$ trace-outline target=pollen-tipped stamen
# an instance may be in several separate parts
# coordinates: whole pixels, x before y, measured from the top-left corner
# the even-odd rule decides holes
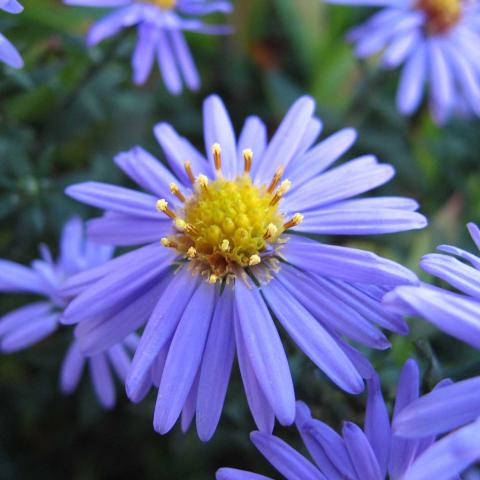
[[[251,170],[253,155],[253,151],[250,149],[245,149],[244,151],[243,149],[244,167],[244,172],[245,174],[249,174]]]
[[[261,261],[261,259],[259,255],[255,254],[253,255],[251,255],[249,259],[249,266],[253,266],[258,265]]]
[[[277,186],[284,172],[284,170],[283,166],[279,166],[277,169],[267,190],[269,194],[270,193],[274,193],[273,192]]]
[[[185,171],[191,182],[193,185],[195,182],[195,177],[192,170],[191,165],[192,164],[188,161],[185,161],[184,163],[184,167]]]
[[[230,243],[228,239],[224,239],[222,242],[220,247],[223,252],[228,252],[230,248]]]
[[[193,247],[189,247],[189,249],[187,251],[187,257],[190,259],[192,259],[196,257],[197,256],[197,252],[195,248]]]
[[[267,240],[268,240],[273,237],[277,234],[278,230],[277,226],[272,223],[271,223],[269,224],[268,224],[264,235],[264,239]]]
[[[298,213],[295,213],[292,218],[283,225],[284,230],[288,230],[290,228],[297,226],[303,221],[304,217],[302,214]]]
[[[215,170],[217,176],[221,176],[221,148],[219,144],[215,143],[212,147],[212,151],[214,159]]]
[[[173,182],[170,185],[170,190],[181,202],[185,202],[186,198],[180,190],[178,186]]]
[[[282,199],[286,192],[290,189],[291,185],[291,181],[287,179],[280,184],[280,185],[274,195],[270,203],[270,206],[275,206]]]
[[[177,248],[178,246],[179,245],[175,242],[165,237],[161,238],[161,244],[166,247],[169,248]]]
[[[161,199],[156,202],[156,206],[157,210],[165,214],[172,219],[176,219],[177,217],[176,213],[169,208],[168,207],[168,203],[165,199]]]

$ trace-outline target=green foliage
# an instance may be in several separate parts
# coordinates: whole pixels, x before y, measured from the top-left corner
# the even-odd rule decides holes
[[[441,130],[431,122],[426,108],[411,120],[399,117],[393,104],[398,73],[379,71],[375,61],[359,63],[344,40],[345,31],[364,17],[366,11],[323,5],[319,0],[237,0],[232,18],[236,34],[227,38],[187,35],[204,82],[201,92],[172,97],[165,91],[157,71],[142,89],[131,84],[130,57],[134,41],[133,30],[89,50],[82,39],[91,21],[103,12],[61,5],[61,0],[27,0],[24,13],[17,16],[0,15],[0,28],[21,50],[27,66],[18,72],[0,66],[0,257],[26,263],[35,257],[40,241],[55,246],[63,222],[75,212],[87,217],[95,213],[63,196],[65,185],[86,179],[128,184],[112,164],[114,154],[138,144],[160,156],[151,131],[156,122],[167,121],[202,148],[201,102],[208,93],[217,92],[224,98],[238,129],[244,117],[253,112],[265,118],[272,132],[293,99],[306,92],[316,98],[326,134],[348,125],[359,129],[359,139],[352,154],[373,153],[396,167],[397,177],[381,192],[416,197],[431,222],[425,231],[356,240],[334,239],[352,245],[360,245],[418,270],[418,258],[441,243],[453,243],[472,248],[464,227],[467,221],[480,221],[479,122],[454,121]],[[65,400],[57,391],[59,363],[71,334],[67,331],[25,352],[3,357],[0,363],[0,479],[38,478],[105,479],[116,478],[211,479],[217,467],[228,465],[250,468],[268,474],[270,469],[248,441],[247,431],[254,429],[236,372],[218,433],[208,445],[200,443],[192,431],[184,436],[178,429],[163,438],[152,432],[153,395],[140,405],[129,405],[119,387],[120,402],[112,412],[104,413],[97,405],[87,381],[76,395]],[[462,378],[479,370],[472,350],[436,332],[424,322],[413,321],[411,338],[392,337],[393,349],[388,352],[366,352],[382,375],[387,397],[392,399],[400,365],[410,356],[418,358],[426,372],[426,387],[447,374]],[[365,399],[346,396],[325,379],[301,354],[290,348],[291,363],[299,397],[309,402],[318,416],[337,427],[345,417],[361,422]],[[1,296],[0,315],[22,302],[23,298]],[[300,444],[293,429],[277,429],[294,444]]]

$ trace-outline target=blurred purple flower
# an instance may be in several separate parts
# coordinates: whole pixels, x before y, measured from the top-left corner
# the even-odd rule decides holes
[[[443,245],[438,249],[448,254],[429,254],[422,259],[420,264],[424,270],[448,283],[461,293],[456,293],[425,284],[415,288],[400,287],[385,296],[384,303],[388,308],[397,313],[423,317],[443,331],[475,348],[480,350],[480,257],[453,246]],[[480,377],[475,377],[455,384],[438,391],[433,392],[412,403],[396,421],[395,428],[399,435],[410,437],[442,433],[466,425],[480,417]],[[468,226],[472,239],[480,249],[480,230],[471,222]],[[480,432],[476,438],[471,438],[471,445],[465,444],[464,449],[475,448],[480,459]],[[449,255],[453,255],[469,263],[463,262]],[[471,425],[462,429],[470,432]]]
[[[430,87],[429,93],[430,105],[433,117],[439,123],[445,123],[453,113],[480,116],[480,57],[478,53],[480,42],[480,4],[474,0],[329,0],[330,3],[385,7],[364,24],[352,30],[347,38],[355,44],[355,52],[358,57],[363,58],[382,52],[382,65],[386,68],[395,68],[404,64],[397,96],[397,107],[402,114],[411,115],[417,110],[423,98],[426,84]]]
[[[368,235],[422,228],[426,223],[415,201],[401,197],[353,198],[388,182],[395,173],[391,165],[379,164],[374,156],[364,156],[327,171],[355,142],[356,132],[347,128],[315,145],[322,124],[314,115],[315,103],[310,97],[302,97],[291,107],[271,141],[267,142],[266,126],[258,117],[248,117],[237,141],[225,104],[214,94],[203,103],[206,158],[168,124],[160,123],[153,129],[173,173],[139,146],[117,156],[114,162],[147,193],[92,181],[68,187],[68,196],[105,210],[105,216],[89,221],[88,232],[95,241],[122,246],[149,244],[68,281],[64,291],[77,296],[65,311],[64,323],[79,323],[75,332],[85,352],[93,353],[108,347],[147,323],[126,384],[128,397],[137,402],[144,396],[152,379],[159,390],[153,425],[160,434],[170,430],[182,412],[182,427],[187,429],[195,413],[200,439],[207,440],[214,434],[222,409],[236,351],[249,406],[260,431],[271,431],[276,416],[283,425],[294,422],[295,398],[287,358],[269,308],[293,340],[329,378],[348,393],[359,393],[363,388],[363,378],[374,373],[365,358],[342,338],[349,338],[369,347],[386,350],[390,344],[378,326],[405,335],[408,325],[397,315],[386,313],[381,304],[382,294],[396,285],[418,283],[415,274],[398,264],[362,250],[323,244],[298,234],[286,235],[287,230],[315,234]]]
[[[178,94],[183,90],[183,81],[190,90],[199,90],[200,81],[198,72],[182,31],[190,31],[207,34],[221,35],[231,33],[231,27],[222,25],[208,25],[204,21],[185,16],[201,16],[216,12],[229,13],[232,9],[231,2],[222,0],[64,0],[66,4],[96,7],[120,7],[93,25],[88,33],[87,41],[90,46],[95,45],[105,39],[115,35],[122,29],[134,26],[138,26],[138,40],[132,59],[135,84],[144,84],[151,72],[156,58],[165,84],[170,93]]]
[[[315,464],[311,462],[278,437],[262,432],[252,432],[251,439],[256,447],[286,480],[382,480],[386,478],[406,480],[451,480],[480,458],[478,439],[480,435],[480,420],[462,431],[452,433],[439,440],[431,435],[419,435],[417,439],[405,440],[392,433],[387,408],[381,391],[379,379],[376,375],[368,381],[368,399],[363,430],[350,421],[344,423],[341,437],[326,424],[311,417],[310,411],[304,403],[297,402],[296,424],[303,441]],[[401,372],[393,415],[394,420],[419,396],[419,378],[418,365],[412,360],[408,360]],[[217,473],[216,480],[271,480],[265,476],[230,468],[222,468]],[[448,381],[442,381],[434,391],[441,392],[448,389]]]
[[[44,300],[28,304],[7,314],[0,319],[0,350],[5,353],[12,353],[36,344],[57,330],[64,310],[69,300],[61,291],[64,282],[73,275],[104,263],[112,257],[113,247],[97,244],[85,239],[82,222],[77,218],[72,218],[64,227],[61,238],[59,259],[55,262],[47,246],[41,245],[40,249],[42,258],[32,262],[31,268],[6,260],[0,260],[0,291],[12,293],[25,293],[43,296]],[[70,393],[78,384],[84,364],[88,361],[95,392],[101,404],[107,408],[112,407],[115,401],[115,395],[109,362],[113,367],[121,380],[125,380],[130,361],[126,348],[134,351],[136,347],[136,336],[132,335],[123,342],[113,346],[107,350],[87,359],[79,350],[77,341],[73,341],[63,363],[61,377],[61,390],[65,393]]]
[[[15,68],[22,68],[24,64],[22,59],[16,48],[13,45],[7,38],[0,33],[0,60],[9,66]],[[16,14],[23,12],[23,6],[16,0],[0,0],[0,10],[3,10],[9,13]]]

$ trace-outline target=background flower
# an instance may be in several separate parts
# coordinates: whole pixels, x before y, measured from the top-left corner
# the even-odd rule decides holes
[[[402,114],[410,115],[416,112],[423,100],[425,83],[429,85],[429,100],[432,113],[437,122],[445,123],[452,113],[480,116],[480,73],[478,55],[472,47],[480,42],[480,7],[477,2],[465,0],[411,0],[403,2],[385,1],[331,0],[330,3],[386,7],[362,25],[350,31],[348,39],[355,44],[355,52],[358,57],[364,58],[378,53],[382,53],[382,66],[386,68],[395,68],[404,64],[397,95],[397,107]]]
[[[60,243],[60,251],[58,261],[54,260],[50,251],[46,245],[40,245],[41,259],[33,261],[31,269],[7,260],[0,260],[0,292],[21,293],[26,292],[43,296],[45,300],[32,303],[12,311],[0,319],[0,349],[5,353],[11,353],[34,345],[53,333],[59,327],[62,315],[69,299],[62,294],[62,286],[71,276],[99,265],[110,259],[113,252],[111,247],[99,245],[85,239],[82,223],[79,218],[72,218],[64,227]],[[72,342],[62,364],[60,387],[64,393],[71,393],[78,385],[85,363],[89,364],[92,381],[99,402],[106,408],[111,408],[115,402],[115,393],[110,363],[121,380],[125,380],[130,363],[128,348],[134,351],[138,342],[136,335],[132,335],[105,351],[98,352],[95,356],[87,357],[81,352],[77,340]]]
[[[120,7],[93,25],[89,31],[87,41],[90,46],[95,45],[105,39],[117,34],[124,28],[134,26],[138,27],[138,40],[132,59],[135,84],[143,84],[150,74],[156,59],[160,68],[164,83],[170,93],[177,94],[182,91],[184,82],[190,90],[198,90],[200,83],[198,72],[184,37],[183,31],[190,31],[207,34],[227,34],[231,32],[230,27],[205,24],[203,20],[192,18],[196,16],[202,16],[215,12],[229,13],[231,9],[230,1],[219,0],[205,1],[191,0],[65,0],[66,4],[96,7]]]

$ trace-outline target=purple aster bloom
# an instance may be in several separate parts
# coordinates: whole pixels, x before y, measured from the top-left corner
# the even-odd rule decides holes
[[[355,52],[358,57],[363,58],[382,52],[382,65],[386,68],[395,68],[404,64],[397,96],[397,107],[402,114],[411,115],[417,110],[424,96],[425,86],[429,84],[429,98],[432,114],[438,123],[445,123],[452,113],[480,116],[480,57],[478,53],[480,42],[480,4],[473,0],[328,0],[332,3],[375,6],[385,7],[364,24],[352,30],[349,35],[349,40],[355,44]]]
[[[17,69],[23,67],[23,61],[18,51],[13,45],[5,36],[0,33],[0,60],[9,66]],[[0,0],[0,9],[13,14],[17,14],[23,11],[23,6],[16,0]]]
[[[183,88],[183,82],[191,90],[198,90],[200,83],[199,75],[188,46],[184,37],[184,30],[207,34],[231,34],[231,28],[223,25],[209,25],[194,16],[203,16],[213,12],[229,13],[232,9],[230,1],[218,0],[64,0],[66,4],[96,7],[118,7],[115,11],[92,25],[87,37],[87,42],[91,47],[105,39],[113,36],[123,29],[134,26],[138,27],[138,39],[132,59],[133,79],[135,84],[144,84],[151,72],[156,59],[167,89],[173,94],[179,94]]]
[[[62,293],[62,287],[66,280],[73,275],[104,263],[112,257],[113,247],[97,244],[85,239],[84,230],[81,220],[73,217],[64,227],[60,242],[60,251],[58,261],[54,260],[48,248],[44,245],[40,246],[41,258],[33,261],[30,268],[7,260],[0,260],[0,291],[12,293],[27,293],[41,296],[43,299],[17,309],[0,318],[0,350],[5,353],[12,353],[36,344],[57,330],[64,310],[70,299]],[[65,357],[61,374],[61,390],[65,393],[71,393],[78,384],[84,365],[88,362],[95,391],[100,403],[107,408],[112,407],[115,401],[111,366],[120,378],[124,382],[130,363],[130,354],[134,351],[138,342],[135,335],[131,335],[122,342],[112,346],[107,350],[87,358],[81,353],[76,340],[73,341]]]
[[[412,288],[398,288],[384,297],[384,302],[388,308],[400,314],[420,316],[433,324],[446,333],[480,350],[480,257],[454,246],[443,245],[438,248],[445,254],[429,254],[422,259],[420,264],[424,270],[449,284],[458,291],[452,292],[425,284]],[[401,415],[395,425],[396,431],[403,436],[412,437],[425,434],[437,434],[466,425],[463,430],[471,431],[470,423],[480,416],[480,377],[475,377],[455,384],[440,391],[431,393],[412,403]],[[470,222],[467,227],[476,246],[480,249],[480,232],[477,226]],[[479,432],[476,438],[470,436],[471,448],[476,448],[480,459]]]
[[[375,234],[421,228],[426,222],[413,200],[397,197],[353,198],[390,181],[395,171],[369,154],[328,170],[355,141],[356,133],[346,128],[315,145],[322,124],[314,115],[315,103],[310,97],[302,97],[291,107],[271,141],[267,142],[266,126],[258,117],[248,117],[237,140],[227,110],[218,96],[212,95],[204,102],[204,133],[207,156],[203,155],[169,125],[161,123],[153,129],[172,171],[139,146],[114,158],[117,166],[148,193],[92,181],[68,187],[68,196],[105,210],[104,216],[89,221],[88,232],[95,241],[124,246],[147,244],[98,268],[70,279],[64,291],[77,296],[65,311],[64,323],[78,323],[76,332],[83,349],[91,354],[108,347],[146,323],[126,384],[127,393],[134,402],[142,398],[151,379],[159,389],[153,427],[162,434],[170,430],[182,413],[182,427],[187,428],[195,414],[199,437],[205,441],[213,435],[220,416],[236,352],[250,410],[260,430],[271,431],[276,416],[282,424],[292,424],[295,416],[295,397],[287,358],[269,308],[292,339],[328,377],[348,393],[359,393],[363,388],[363,378],[372,375],[371,365],[343,338],[349,338],[372,348],[385,349],[391,345],[379,327],[404,335],[408,327],[399,315],[388,313],[381,305],[382,294],[396,285],[417,283],[417,277],[406,268],[367,251],[316,242],[299,233],[352,235]]]
[[[314,462],[310,461],[278,437],[264,432],[252,432],[251,439],[256,447],[286,480],[382,480],[386,478],[408,480],[451,480],[479,458],[478,440],[480,433],[480,420],[461,432],[455,432],[439,440],[430,435],[415,439],[404,439],[392,434],[388,412],[381,390],[378,376],[374,375],[368,382],[368,395],[364,426],[363,430],[353,422],[344,422],[341,436],[326,424],[313,418],[307,406],[301,402],[297,402],[296,425],[304,443]],[[401,372],[393,415],[393,420],[419,396],[419,376],[418,365],[412,360],[408,360]],[[272,480],[262,475],[230,468],[222,468],[217,473],[216,480]],[[436,393],[448,388],[448,380],[437,384]],[[475,448],[469,441],[474,438],[478,441]]]

